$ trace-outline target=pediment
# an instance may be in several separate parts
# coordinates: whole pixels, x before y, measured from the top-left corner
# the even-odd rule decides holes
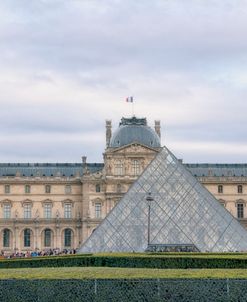
[[[33,201],[29,199],[26,199],[21,202],[22,206],[22,207],[26,204],[31,204],[32,207],[33,205]]]
[[[132,154],[141,153],[149,154],[158,153],[160,150],[156,148],[152,148],[139,143],[135,143],[136,142],[117,148],[116,148],[113,150],[107,150],[107,153],[111,152],[112,153],[124,154],[128,153]]]
[[[8,199],[5,199],[1,201],[0,202],[2,208],[4,204],[10,204],[12,207],[13,202],[12,201]]]

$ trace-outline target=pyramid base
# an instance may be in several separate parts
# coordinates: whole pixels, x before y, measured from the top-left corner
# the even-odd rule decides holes
[[[149,244],[145,252],[183,252],[200,252],[200,250],[193,244]]]

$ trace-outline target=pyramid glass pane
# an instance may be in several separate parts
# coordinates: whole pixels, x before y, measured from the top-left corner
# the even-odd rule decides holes
[[[128,191],[97,228],[80,248],[78,252],[142,252],[146,250],[148,246],[148,233],[150,234],[150,245],[194,245],[198,250],[203,252],[208,251],[216,252],[231,251],[247,251],[247,232],[240,224],[197,180],[176,158],[165,146],[156,157],[149,165],[131,187]],[[146,198],[150,191],[153,199],[150,203],[150,213]],[[150,227],[148,231],[148,217],[150,217]]]

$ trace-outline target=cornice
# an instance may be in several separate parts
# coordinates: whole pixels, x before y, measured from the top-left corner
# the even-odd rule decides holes
[[[53,185],[56,184],[65,184],[63,185],[70,184],[82,184],[82,179],[74,178],[75,179],[65,178],[56,178],[58,177],[51,178],[53,177],[44,178],[24,177],[0,177],[0,184],[25,184],[40,184],[44,185],[49,184]]]
[[[199,181],[203,184],[217,184],[221,183],[236,184],[247,184],[247,177],[240,177],[236,176],[226,177],[214,177],[211,176],[207,177],[196,177],[198,181]]]

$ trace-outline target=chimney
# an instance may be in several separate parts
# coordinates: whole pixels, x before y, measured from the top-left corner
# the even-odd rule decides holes
[[[112,134],[112,124],[111,120],[106,120],[106,147],[109,147],[110,141]]]
[[[155,131],[160,138],[161,136],[161,131],[160,128],[161,130],[160,121],[159,120],[155,120]]]
[[[83,167],[87,167],[86,166],[87,157],[86,156],[82,156],[82,161]]]

